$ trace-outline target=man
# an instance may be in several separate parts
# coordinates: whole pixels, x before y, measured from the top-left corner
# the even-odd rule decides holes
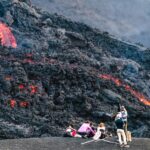
[[[127,124],[127,119],[128,115],[127,111],[124,106],[121,106],[120,110],[121,110],[122,119],[124,123],[124,129],[126,137],[127,137],[127,131],[128,133]]]
[[[127,145],[126,134],[125,136],[124,126],[124,122],[123,121],[121,112],[118,112],[117,116],[116,114],[115,122],[117,129],[117,134],[119,141],[120,146],[123,147],[127,147],[128,149],[129,145]]]

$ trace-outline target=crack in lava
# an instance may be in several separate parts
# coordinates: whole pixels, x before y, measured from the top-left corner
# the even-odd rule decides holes
[[[107,74],[101,74],[100,73],[99,78],[106,80],[111,80],[112,81],[118,86],[124,87],[126,91],[130,92],[132,95],[136,97],[139,101],[148,106],[150,106],[150,99],[146,98],[143,94],[135,90],[130,86],[126,84],[125,84],[119,79]]]

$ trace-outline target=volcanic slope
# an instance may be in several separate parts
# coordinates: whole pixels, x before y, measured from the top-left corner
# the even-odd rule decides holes
[[[72,21],[56,14],[52,15],[35,7],[31,7],[29,1],[23,2],[16,0],[0,0],[0,18],[2,26],[0,36],[1,40],[0,51],[0,125],[0,138],[40,137],[55,136],[60,136],[64,133],[64,128],[71,122],[77,129],[84,120],[90,120],[96,123],[103,121],[107,124],[108,130],[114,131],[114,125],[110,115],[117,112],[118,107],[118,103],[124,104],[129,113],[129,128],[132,132],[134,136],[141,137],[150,137],[150,106],[150,50],[145,48],[134,45],[118,40],[106,33],[89,27],[84,24]],[[17,43],[10,43],[12,39],[5,39],[4,33],[10,35],[9,30],[5,31],[7,25],[12,32]]]

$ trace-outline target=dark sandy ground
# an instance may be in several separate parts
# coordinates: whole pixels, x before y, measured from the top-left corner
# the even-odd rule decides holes
[[[41,138],[23,139],[5,140],[1,140],[0,143],[0,150],[116,150],[125,149],[125,148],[120,148],[117,144],[113,144],[102,141],[89,143],[84,145],[81,145],[82,141],[83,142],[89,141],[89,139],[84,139],[66,138],[60,138],[57,137],[53,138]],[[126,149],[130,150],[150,150],[150,139],[133,139],[133,140],[130,144],[130,148],[126,148]],[[107,139],[110,141],[113,141],[112,137],[111,139]]]

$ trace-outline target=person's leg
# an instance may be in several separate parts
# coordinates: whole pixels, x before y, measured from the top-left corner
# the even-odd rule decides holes
[[[82,136],[78,134],[77,133],[74,137],[78,138],[82,138]]]
[[[94,140],[98,140],[101,136],[101,132],[99,131],[97,131],[93,137]]]
[[[88,138],[90,138],[94,136],[95,135],[91,132],[88,132],[87,135]]]
[[[117,129],[117,134],[120,146],[121,144],[122,146],[122,142],[120,129]]]
[[[121,130],[121,135],[123,139],[123,144],[126,145],[127,145],[126,136],[124,130]]]
[[[127,133],[128,135],[127,123],[126,121],[124,124],[124,129],[126,137],[127,142],[128,141],[128,137]]]

